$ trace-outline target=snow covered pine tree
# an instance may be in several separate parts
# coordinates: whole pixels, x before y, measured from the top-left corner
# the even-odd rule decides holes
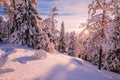
[[[58,51],[60,51],[62,53],[66,52],[66,48],[65,39],[65,34],[64,30],[65,32],[64,26],[64,22],[62,22],[61,26],[60,39],[59,37],[58,47]]]
[[[37,49],[45,49],[46,45],[48,42],[49,41],[47,36],[46,33],[42,30],[40,26],[43,26],[39,23],[41,23],[41,18],[39,14],[36,9],[37,1],[38,0],[11,0],[11,4],[13,8],[13,12],[14,14],[12,18],[13,18],[13,24],[10,26],[12,26],[11,33],[10,42],[14,43],[18,43],[24,45],[26,44],[27,45],[30,47]]]
[[[72,56],[78,57],[79,53],[78,48],[79,50],[78,46],[77,35],[76,37],[75,32],[71,32],[70,35],[70,40],[68,52],[69,55]]]
[[[56,35],[57,31],[55,24],[56,20],[55,19],[56,14],[57,16],[56,10],[57,12],[57,8],[55,6],[52,10],[51,14],[48,19],[47,17],[46,19],[42,21],[42,26],[41,27],[44,32],[45,32],[49,39],[49,42],[50,42],[52,47],[55,48],[56,48],[57,38],[57,33]],[[50,44],[49,44],[49,45],[50,45]]]

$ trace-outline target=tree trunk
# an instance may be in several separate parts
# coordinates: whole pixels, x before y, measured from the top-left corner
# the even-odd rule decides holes
[[[100,49],[99,58],[99,62],[98,69],[101,70],[101,66],[102,60],[102,47],[100,45]]]

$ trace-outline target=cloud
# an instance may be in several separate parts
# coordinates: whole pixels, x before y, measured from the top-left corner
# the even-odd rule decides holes
[[[45,17],[49,15],[52,9],[52,8],[56,6],[58,9],[57,13],[59,14],[57,17],[58,23],[59,21],[58,26],[60,27],[61,22],[64,21],[65,25],[66,31],[73,31],[71,30],[79,31],[79,27],[80,23],[85,22],[87,18],[87,11],[88,13],[87,9],[88,5],[89,4],[91,0],[39,0],[38,2],[39,6],[38,4],[38,9],[43,17]]]
[[[89,1],[89,0],[61,0],[56,2],[55,1],[56,5],[60,11],[59,12],[61,12],[61,13],[70,13],[75,15],[79,15],[83,13],[87,13],[87,4],[89,3],[87,1]],[[86,3],[87,2],[87,3]]]

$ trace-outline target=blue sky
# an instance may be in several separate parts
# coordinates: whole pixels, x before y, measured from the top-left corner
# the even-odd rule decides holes
[[[81,30],[79,27],[80,23],[82,23],[86,21],[88,16],[87,11],[88,13],[88,4],[89,4],[91,0],[38,0],[38,9],[43,18],[44,18],[48,17],[52,9],[52,8],[56,6],[58,9],[57,14],[58,12],[58,16],[56,18],[58,21],[58,28],[59,28],[62,21],[64,21],[65,25],[66,32],[67,31],[71,32],[72,31],[76,31],[78,34]]]
[[[0,15],[4,15],[5,14],[3,9],[0,5]]]

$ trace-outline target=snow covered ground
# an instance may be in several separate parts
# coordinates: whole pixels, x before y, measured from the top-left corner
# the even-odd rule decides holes
[[[42,50],[35,50],[28,48],[24,46],[21,47],[21,46],[12,45],[12,46],[9,44],[0,44],[0,53],[1,57],[0,58],[0,80],[120,80],[120,75],[118,74],[107,71],[102,70],[98,70],[97,67],[94,66],[83,60],[76,58],[71,57],[69,56],[54,52],[52,53],[48,53]]]

